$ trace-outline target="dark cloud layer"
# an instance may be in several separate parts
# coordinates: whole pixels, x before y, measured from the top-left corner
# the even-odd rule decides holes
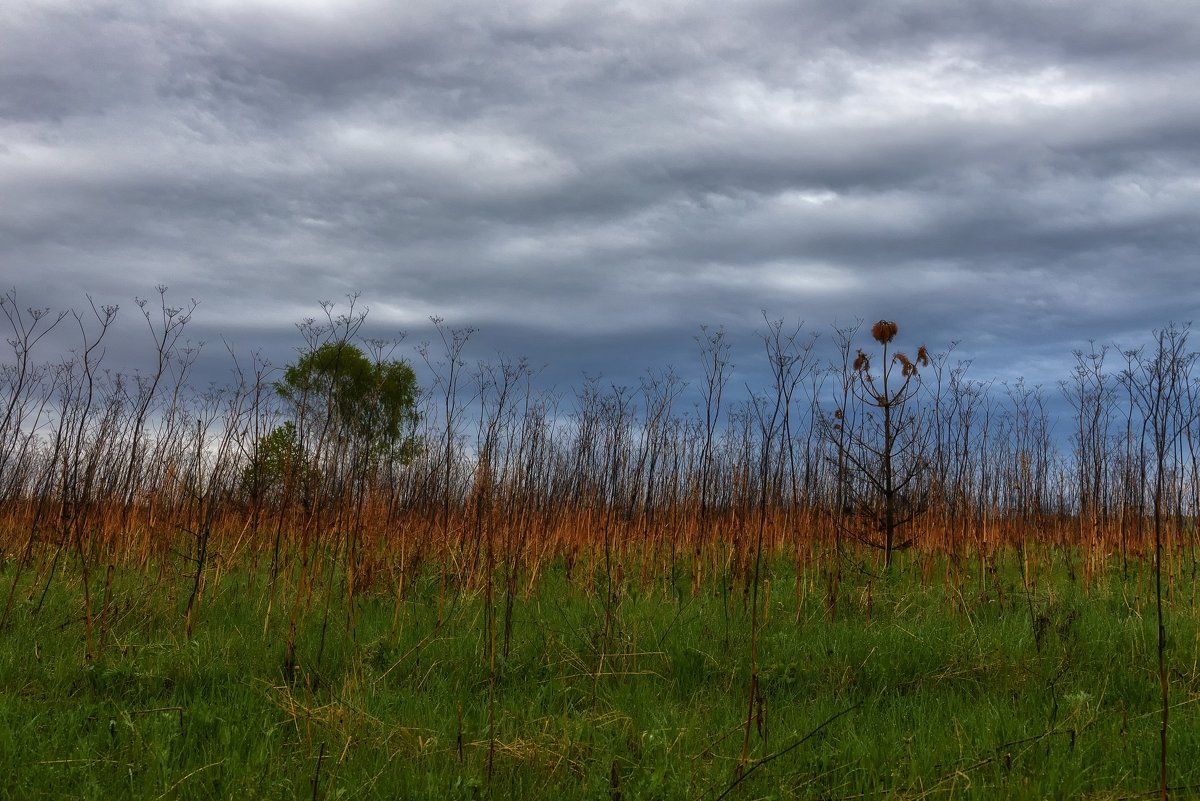
[[[974,359],[981,378],[1064,378],[1074,349],[1090,340],[1141,339],[1155,326],[1191,319],[1200,303],[1200,14],[1187,2],[792,2],[442,2],[206,0],[179,3],[49,1],[20,3],[0,29],[0,268],[24,298],[54,306],[80,305],[85,294],[122,304],[167,283],[175,296],[199,298],[195,335],[289,358],[296,321],[318,311],[315,301],[360,290],[379,331],[407,328],[413,341],[428,335],[428,315],[481,328],[474,341],[480,355],[519,349],[566,382],[586,371],[626,378],[671,361],[686,372],[700,324],[725,325],[749,344],[763,308],[820,330],[856,319],[898,318],[906,334]]]

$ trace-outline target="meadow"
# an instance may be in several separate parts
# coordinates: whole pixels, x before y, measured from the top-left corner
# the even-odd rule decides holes
[[[1085,589],[1052,563],[1029,591],[1011,561],[982,576],[944,561],[901,558],[886,582],[849,571],[835,615],[819,575],[780,561],[765,571],[753,721],[747,731],[750,613],[745,586],[715,578],[694,595],[688,582],[608,583],[600,573],[567,575],[555,564],[516,602],[507,654],[490,647],[498,621],[481,588],[452,588],[443,598],[436,572],[415,581],[403,601],[371,592],[347,607],[318,590],[304,596],[294,667],[285,666],[289,616],[272,607],[267,577],[234,569],[212,579],[191,640],[179,625],[187,600],[187,577],[153,566],[118,571],[103,660],[83,661],[77,580],[24,584],[0,654],[0,749],[6,798],[590,798],[617,799],[816,798],[1137,798],[1156,792],[1159,724],[1153,602],[1115,570]],[[1188,796],[1200,790],[1200,630],[1189,597],[1170,599],[1171,743],[1168,768],[1173,788]],[[291,575],[277,584],[275,604],[294,589]],[[738,766],[747,736],[749,759]]]
[[[694,379],[651,368],[635,388],[588,379],[570,394],[541,387],[527,360],[467,361],[472,331],[431,320],[437,343],[417,345],[424,381],[391,343],[364,336],[365,310],[323,304],[324,319],[304,321],[296,361],[277,367],[259,353],[232,357],[231,381],[195,386],[197,350],[184,335],[196,305],[172,307],[161,287],[159,301],[137,300],[150,343],[145,369],[121,372],[104,363],[119,309],[90,303],[84,312],[20,308],[14,291],[0,296],[12,356],[0,366],[0,788],[6,798],[688,798],[1126,798],[1200,795],[1197,585],[1200,578],[1200,377],[1185,327],[1167,327],[1141,348],[1090,348],[1056,389],[1070,417],[1053,419],[1044,387],[976,380],[950,350],[901,349],[895,322],[833,329],[827,342],[767,317],[758,337],[765,365],[740,399],[726,331],[701,328]],[[42,353],[50,341],[76,328],[74,347]]]

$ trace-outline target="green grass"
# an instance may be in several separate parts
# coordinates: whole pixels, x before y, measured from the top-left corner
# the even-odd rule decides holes
[[[491,683],[482,592],[451,593],[438,629],[438,576],[417,581],[393,628],[394,598],[384,595],[357,600],[352,628],[340,600],[331,604],[321,652],[326,593],[319,588],[300,623],[297,672],[289,683],[283,669],[291,586],[281,588],[267,622],[266,580],[232,572],[209,587],[190,643],[183,640],[184,576],[117,572],[115,614],[102,661],[84,663],[79,582],[69,574],[56,576],[40,613],[30,587],[18,587],[19,606],[0,644],[0,798],[576,799],[715,799],[733,783],[742,743],[750,680],[749,613],[742,587],[709,586],[700,597],[666,586],[620,588],[607,638],[602,595],[569,582],[553,568],[515,611],[511,652],[496,659],[494,703],[488,704]],[[998,583],[965,574],[958,589],[921,585],[903,563],[887,581],[848,576],[835,621],[826,612],[822,586],[797,598],[792,568],[775,564],[758,652],[763,706],[751,733],[749,773],[726,798],[1124,798],[1156,790],[1158,782],[1158,695],[1154,611],[1115,575],[1088,593],[1059,575],[1027,599],[1014,566],[1002,566]],[[1200,631],[1194,611],[1174,605],[1168,611],[1171,678],[1170,782],[1179,789],[1200,787]],[[14,573],[11,563],[0,574],[5,592]]]

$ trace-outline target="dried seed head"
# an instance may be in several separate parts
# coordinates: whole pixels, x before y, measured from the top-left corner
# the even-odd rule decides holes
[[[839,420],[843,419],[844,415],[841,408],[835,410],[834,417]]]
[[[902,366],[902,374],[905,378],[910,377],[916,373],[916,367],[907,356],[907,355],[902,352],[897,352],[893,358],[893,362],[899,362]]]
[[[853,369],[857,372],[864,372],[869,370],[870,366],[869,359],[865,353],[860,348],[853,364]]]
[[[892,341],[898,332],[898,327],[895,322],[884,320],[879,320],[872,328],[871,332],[874,339],[882,344],[886,344]]]
[[[923,366],[929,366],[929,357],[925,346],[921,345],[918,350],[917,355],[917,362]]]

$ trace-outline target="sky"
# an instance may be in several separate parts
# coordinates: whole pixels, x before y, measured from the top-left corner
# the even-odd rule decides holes
[[[294,324],[322,312],[317,303],[359,293],[373,337],[408,332],[398,354],[418,361],[412,346],[431,336],[429,316],[474,329],[468,352],[474,359],[525,355],[557,386],[591,375],[629,384],[650,367],[695,376],[700,325],[727,328],[741,366],[755,363],[765,313],[828,339],[833,325],[896,319],[901,341],[971,360],[975,378],[1052,384],[1070,373],[1073,350],[1089,343],[1140,344],[1159,326],[1193,319],[1200,301],[1200,10],[1194,2],[893,0],[495,2],[491,0],[44,0],[9,0],[0,30],[0,286],[15,289],[22,305],[84,308],[89,298],[122,306],[111,359],[149,355],[149,340],[133,300],[167,284],[172,302],[200,301],[187,333],[216,358],[256,349],[283,364],[301,343]]]

